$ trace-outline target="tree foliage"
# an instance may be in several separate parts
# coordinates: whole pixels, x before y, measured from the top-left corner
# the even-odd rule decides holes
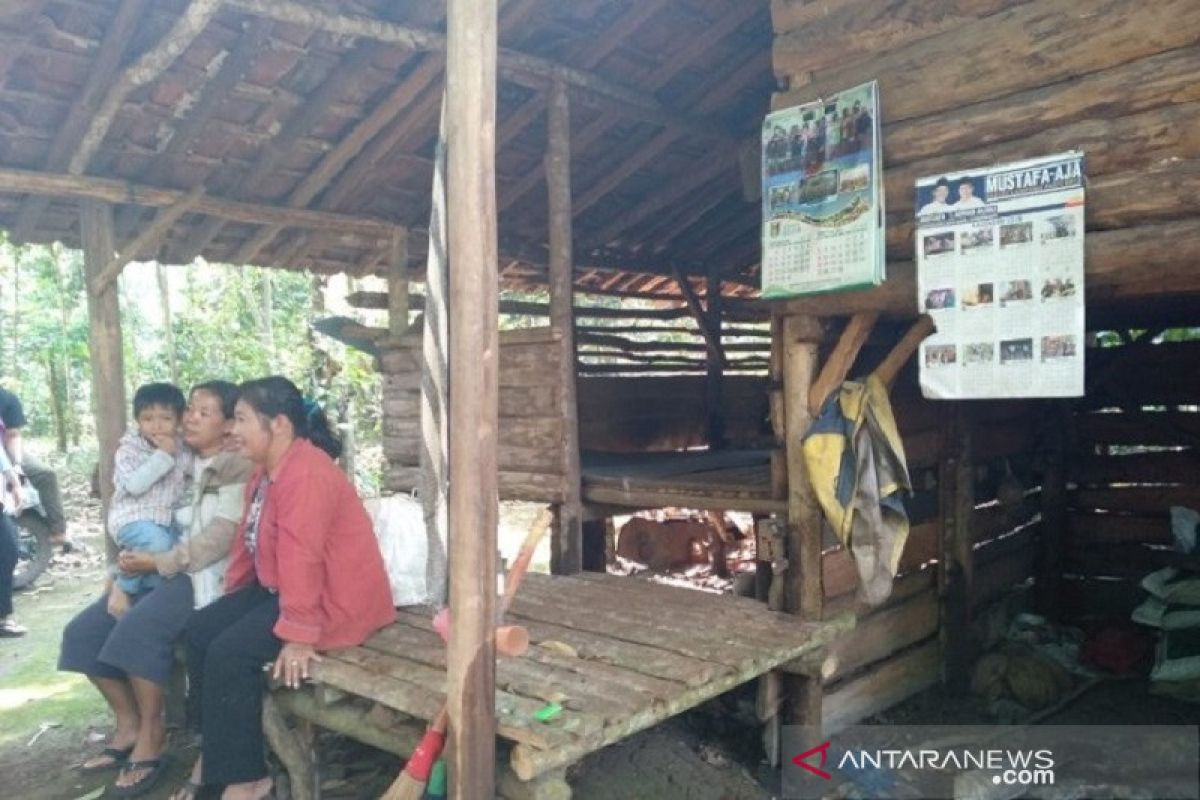
[[[268,374],[283,374],[327,406],[332,422],[353,424],[356,442],[369,446],[379,441],[379,380],[370,357],[313,334],[310,324],[324,306],[320,286],[306,273],[197,263],[166,267],[171,337],[164,334],[163,298],[153,264],[130,264],[120,282],[120,290],[127,397],[144,382],[171,380],[169,343],[173,340],[179,383],[184,389],[199,382],[218,378],[238,382]],[[0,233],[0,383],[20,396],[27,410],[31,435],[54,437],[62,450],[94,436],[91,395],[86,287],[81,253],[60,246],[13,245]],[[356,418],[348,422],[343,415],[352,407]],[[374,484],[373,475],[363,474],[362,483]]]

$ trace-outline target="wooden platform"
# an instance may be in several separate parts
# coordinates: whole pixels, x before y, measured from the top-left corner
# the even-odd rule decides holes
[[[688,451],[623,455],[584,452],[582,474],[584,501],[595,505],[642,509],[672,506],[700,509],[772,513],[787,513],[787,502],[771,497],[769,453],[764,450],[715,451]]]
[[[523,583],[508,621],[528,627],[533,645],[523,657],[498,661],[496,707],[499,736],[513,744],[510,761],[514,774],[524,781],[575,762],[584,756],[819,649],[853,626],[853,616],[815,624],[770,611],[756,601],[665,586],[641,579],[590,573],[571,577],[530,574]],[[361,647],[331,652],[315,668],[316,696],[327,690],[365,698],[396,713],[393,724],[432,719],[444,701],[446,646],[430,628],[429,614],[422,609],[411,609]],[[535,720],[535,713],[553,701],[564,710],[546,723]],[[413,734],[405,732],[400,740],[410,741]]]

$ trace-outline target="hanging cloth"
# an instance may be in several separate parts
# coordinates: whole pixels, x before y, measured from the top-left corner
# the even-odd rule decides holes
[[[860,596],[871,605],[879,605],[890,595],[910,526],[901,496],[912,491],[901,438],[895,423],[885,384],[873,374],[864,381],[846,381],[826,401],[802,442],[804,456],[817,500],[836,535],[850,553],[860,580]]]

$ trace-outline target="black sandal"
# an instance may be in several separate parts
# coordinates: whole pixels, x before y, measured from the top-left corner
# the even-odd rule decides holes
[[[146,774],[134,783],[124,786],[117,785],[115,782],[108,787],[108,795],[121,798],[134,798],[139,797],[151,791],[165,772],[167,758],[163,757],[139,761],[128,761],[124,766],[121,772],[147,770]]]
[[[79,769],[82,774],[95,774],[115,769],[123,768],[135,747],[131,745],[126,748],[107,747],[87,760],[91,760],[100,757],[108,757],[111,761],[104,763],[90,766],[80,765]]]

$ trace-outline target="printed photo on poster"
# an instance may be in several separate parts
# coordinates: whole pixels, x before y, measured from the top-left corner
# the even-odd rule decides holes
[[[808,104],[774,112],[765,118],[762,131],[762,295],[769,299],[872,286],[882,281],[884,273],[883,207],[880,170],[878,94],[873,81]]]
[[[937,330],[923,345],[919,379],[924,396],[936,399],[968,399],[998,397],[1073,397],[1084,391],[1084,359],[1080,344],[1084,339],[1084,155],[1073,152],[1026,161],[920,178],[915,186],[915,250],[918,306],[933,317]]]

